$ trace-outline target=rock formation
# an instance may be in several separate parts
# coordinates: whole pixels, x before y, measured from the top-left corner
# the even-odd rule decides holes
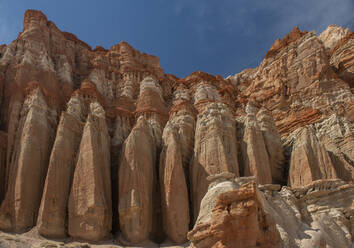
[[[296,134],[296,140],[293,146],[291,154],[289,174],[289,185],[292,187],[298,187],[309,184],[313,181],[320,179],[333,179],[337,178],[337,175],[330,157],[328,153],[325,149],[323,145],[318,141],[314,133],[313,129],[309,128],[299,129],[299,133]]]
[[[156,181],[154,170],[154,165],[156,161],[156,144],[153,137],[153,132],[152,128],[146,119],[143,116],[138,119],[136,124],[125,142],[122,153],[119,171],[119,219],[121,230],[125,240],[131,243],[141,243],[148,240],[152,230],[153,212],[153,204],[152,200],[153,194],[153,186]]]
[[[242,153],[244,169],[244,176],[249,176],[253,175],[257,177],[257,182],[261,184],[268,184],[272,183],[272,173],[268,155],[265,144],[263,135],[260,127],[256,118],[256,114],[258,110],[256,107],[249,103],[246,108],[246,112],[247,114],[245,122],[245,128],[243,138],[242,149]]]
[[[280,239],[280,235],[276,229],[274,220],[264,212],[261,199],[259,197],[255,179],[245,183],[246,182],[232,180],[234,175],[230,173],[223,173],[209,177],[213,182],[209,188],[201,203],[201,209],[196,223],[192,231],[187,234],[192,243],[191,247],[201,248],[224,247],[232,248],[241,247],[279,247]]]
[[[189,101],[189,96],[184,100],[180,94],[176,94],[173,107],[170,118],[163,131],[163,147],[160,158],[160,179],[162,199],[163,222],[167,237],[173,242],[178,243],[182,243],[186,241],[186,236],[189,229],[190,217],[187,177],[188,169],[188,164],[191,157],[193,148],[195,119]]]
[[[0,233],[0,246],[11,246],[18,238],[22,247],[59,245],[58,241],[48,239],[63,239],[69,247],[81,242],[100,242],[142,246],[165,245],[188,245],[188,238],[192,247],[350,247],[353,241],[354,117],[354,98],[353,94],[354,66],[353,32],[333,24],[319,35],[296,28],[283,38],[276,40],[259,66],[225,78],[195,71],[184,79],[164,72],[157,57],[137,51],[125,41],[106,49],[102,47],[92,48],[72,34],[62,31],[40,11],[27,10],[24,17],[23,30],[11,44],[0,45],[0,231],[27,234],[21,235]]]
[[[83,123],[81,119],[81,101],[83,100],[77,97],[73,97],[68,104],[68,110],[62,113],[51,155],[45,184],[37,224],[41,235],[54,238],[62,238],[66,236],[67,217],[67,209],[68,201],[76,160],[76,153],[78,152],[83,129]]]
[[[105,113],[101,105],[96,102],[90,103],[90,112],[87,118],[83,132],[81,141],[71,189],[69,198],[68,213],[69,211],[68,228],[69,235],[75,238],[97,241],[101,240],[110,236],[110,232],[112,227],[112,212],[111,187],[110,176],[110,143],[107,126],[105,119]]]

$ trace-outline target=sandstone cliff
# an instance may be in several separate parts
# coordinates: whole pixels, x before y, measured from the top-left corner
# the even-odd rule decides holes
[[[0,233],[0,247],[12,247],[17,238],[23,247],[60,246],[59,242],[51,239],[62,239],[66,246],[85,245],[81,242],[114,242],[118,248],[120,244],[147,247],[162,244],[173,247],[295,247],[350,247],[354,236],[353,193],[354,165],[354,95],[354,37],[351,30],[332,25],[319,35],[296,28],[283,38],[276,40],[259,66],[225,78],[202,72],[195,72],[181,79],[164,72],[157,57],[137,51],[124,41],[107,49],[100,47],[93,49],[74,35],[60,30],[41,11],[27,10],[24,17],[23,30],[11,44],[0,46],[0,231],[21,233],[20,235]]]

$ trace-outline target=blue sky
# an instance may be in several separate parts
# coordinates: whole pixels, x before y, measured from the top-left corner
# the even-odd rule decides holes
[[[289,33],[294,26],[298,25],[301,30],[314,30],[319,33],[330,24],[337,24],[349,28],[354,32],[354,0],[348,0],[103,0],[99,1],[89,0],[0,0],[0,43],[10,43],[22,29],[22,23],[24,11],[29,8],[42,10],[61,30],[74,33],[81,39],[93,47],[100,45],[107,48],[124,40],[128,42],[136,49],[158,56],[166,73],[171,73],[181,77],[187,76],[194,71],[200,70],[224,76],[237,73],[246,68],[258,66],[275,39]]]

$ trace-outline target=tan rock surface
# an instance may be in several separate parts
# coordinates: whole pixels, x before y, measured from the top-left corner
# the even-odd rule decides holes
[[[272,183],[283,183],[287,180],[284,176],[285,172],[284,163],[285,159],[284,156],[283,147],[280,136],[270,112],[265,109],[261,109],[257,114],[257,118],[259,121],[260,128],[262,132],[265,146],[267,151],[269,160],[271,173],[272,177]]]
[[[266,215],[264,211],[257,192],[256,182],[254,179],[245,183],[240,182],[230,179],[227,173],[225,179],[223,174],[216,176],[216,181],[209,188],[201,204],[201,210],[196,223],[192,231],[188,233],[188,238],[192,243],[191,247],[226,247],[230,248],[237,247],[279,247],[280,240],[280,236],[271,217]]]
[[[309,184],[313,181],[320,179],[332,179],[337,178],[337,174],[335,170],[334,166],[328,153],[322,144],[320,143],[315,135],[314,131],[311,127],[307,127],[298,131],[291,155],[289,173],[289,185],[292,187],[300,187]]]
[[[109,237],[112,226],[112,210],[110,172],[110,141],[104,111],[99,103],[94,102],[90,104],[90,113],[87,118],[85,126],[83,130],[82,138],[78,154],[78,158],[74,174],[69,200],[68,213],[69,213],[68,226],[68,232],[71,237],[94,241],[98,241]]]
[[[8,186],[5,198],[1,205],[0,216],[0,229],[21,232],[26,230],[34,225],[38,213],[44,182],[49,160],[50,150],[53,140],[54,132],[52,115],[47,105],[39,88],[35,88],[26,99],[21,112],[21,118],[16,139],[16,147],[12,156],[9,172]]]
[[[244,170],[244,176],[256,176],[258,184],[267,184],[272,183],[272,172],[268,154],[262,131],[256,118],[256,114],[259,110],[250,103],[247,105],[246,112],[247,114],[245,122],[245,126],[242,145],[242,153]],[[276,173],[274,169],[274,173]]]
[[[61,238],[66,237],[67,232],[66,228],[68,224],[67,221],[68,218],[67,213],[68,202],[70,190],[73,178],[73,175],[77,158],[76,157],[80,144],[84,124],[81,120],[81,104],[80,99],[73,97],[68,105],[68,110],[62,113],[51,155],[45,184],[37,223],[39,233],[44,236],[52,238]]]
[[[177,243],[184,243],[186,240],[186,236],[189,229],[190,217],[187,179],[185,173],[188,172],[188,163],[191,157],[194,132],[195,119],[189,109],[190,108],[189,103],[185,102],[182,104],[175,108],[170,119],[166,125],[163,132],[163,148],[160,157],[160,179],[162,199],[163,223],[166,235],[170,241]]]
[[[191,196],[192,200],[194,219],[198,216],[200,203],[202,199],[207,191],[209,183],[207,179],[208,176],[225,172],[232,172],[239,176],[239,170],[237,156],[236,131],[236,126],[235,121],[226,105],[221,103],[210,103],[198,117],[196,126],[194,152],[190,167]]]
[[[6,161],[7,143],[7,135],[5,132],[1,131],[0,132],[0,179],[1,177],[0,184],[0,204],[3,199],[6,191],[6,179],[5,181],[6,175]]]
[[[153,138],[152,129],[148,122],[144,117],[140,117],[137,121],[137,123],[123,145],[123,149],[120,162],[119,171],[119,221],[123,239],[130,243],[137,244],[147,241],[152,230],[152,203],[153,187],[156,179],[154,173],[154,167],[156,160],[156,145]]]

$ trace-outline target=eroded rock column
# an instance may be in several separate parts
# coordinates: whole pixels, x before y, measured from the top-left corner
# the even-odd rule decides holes
[[[50,157],[49,166],[43,193],[37,224],[39,233],[44,236],[52,238],[62,238],[66,236],[67,232],[67,209],[69,196],[76,160],[77,153],[80,143],[84,122],[82,122],[84,117],[83,112],[83,99],[79,96],[73,96],[69,102],[67,111],[62,113],[57,131],[56,137]]]
[[[237,156],[235,120],[226,105],[222,103],[214,103],[216,102],[206,105],[203,112],[198,115],[195,137],[194,154],[191,164],[191,187],[194,218],[198,217],[200,203],[202,199],[207,191],[209,183],[206,178],[211,175],[218,174],[222,172],[231,172],[239,176],[239,170]]]
[[[261,247],[279,247],[280,243],[280,236],[273,219],[265,213],[259,193],[257,189],[257,184],[254,178],[242,178],[234,179],[233,173],[221,173],[221,174],[210,176],[211,183],[208,190],[201,203],[201,209],[196,223],[193,229],[188,234],[188,239],[192,242],[191,247],[198,248],[210,248],[225,247],[229,248],[248,247],[252,248]]]
[[[164,129],[163,136],[163,148],[160,157],[160,170],[159,170],[163,217],[163,226],[166,234],[169,240],[175,243],[181,243],[185,242],[189,227],[190,219],[188,189],[185,172],[188,172],[188,164],[191,157],[193,147],[194,135],[195,119],[191,109],[192,107],[190,103],[186,101],[175,101],[174,107],[172,108],[170,118]]]
[[[8,189],[0,210],[0,228],[3,230],[9,230],[19,232],[24,231],[31,227],[35,224],[38,211],[40,204],[51,148],[55,130],[55,120],[56,112],[50,110],[45,101],[40,89],[36,87],[27,98],[22,109],[21,118],[12,156],[9,172]]]
[[[272,183],[278,184],[286,182],[287,178],[284,178],[284,156],[282,144],[280,136],[270,112],[264,108],[261,108],[257,114],[257,118],[259,122],[263,137],[267,153],[268,153],[269,163],[271,171]]]
[[[123,145],[119,168],[119,201],[118,208],[120,228],[122,234],[121,241],[131,244],[137,244],[147,242],[153,234],[156,228],[161,228],[153,225],[157,223],[156,215],[156,211],[159,206],[159,202],[155,191],[158,190],[156,183],[157,177],[157,153],[161,146],[162,126],[167,114],[160,87],[156,80],[151,77],[146,77],[141,83],[136,112],[138,119],[136,124]]]
[[[7,142],[7,135],[5,132],[1,131],[0,132],[0,204],[2,200],[3,200],[5,192],[6,174],[6,160]]]
[[[262,132],[260,127],[256,118],[257,108],[251,104],[247,104],[246,111],[247,114],[245,122],[245,127],[242,145],[242,151],[244,171],[244,176],[256,176],[258,184],[268,184],[272,183],[272,177],[271,168],[267,151]]]
[[[70,236],[82,239],[96,241],[109,237],[112,226],[112,214],[110,164],[110,141],[108,133],[104,110],[99,103],[95,102],[90,104],[90,111],[84,128],[72,185],[69,200],[69,226],[68,231]]]
[[[328,153],[324,147],[318,140],[316,136],[312,127],[306,127],[297,131],[294,145],[293,145],[290,162],[289,176],[289,180],[288,182],[291,187],[301,187],[306,185],[316,180],[321,179],[332,179],[337,178],[336,172]]]

